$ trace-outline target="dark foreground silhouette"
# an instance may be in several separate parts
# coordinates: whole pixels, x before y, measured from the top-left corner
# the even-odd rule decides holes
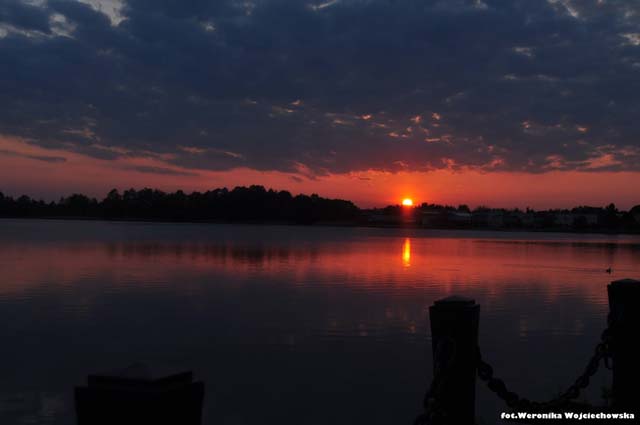
[[[433,378],[427,389],[423,403],[423,412],[417,416],[414,425],[470,425],[475,423],[476,377],[485,383],[489,391],[504,402],[505,408],[500,415],[501,419],[521,423],[550,423],[560,420],[567,423],[637,423],[635,416],[640,414],[640,393],[637,388],[640,377],[640,347],[637,343],[637,330],[640,325],[640,311],[636,308],[640,302],[640,280],[622,279],[611,282],[607,287],[610,311],[600,339],[589,357],[584,368],[577,364],[578,378],[566,386],[566,390],[550,400],[533,401],[513,391],[499,376],[500,364],[493,366],[483,358],[479,340],[480,306],[471,298],[455,295],[436,300],[429,310],[433,360]],[[581,401],[580,397],[600,368],[611,370],[611,392],[606,405],[594,405]]]
[[[202,421],[202,409],[205,389],[203,382],[194,382],[192,372],[185,372],[153,380],[143,365],[135,364],[121,371],[104,375],[89,375],[87,386],[77,387],[75,391],[77,425],[135,425],[146,424],[169,425],[200,425]]]

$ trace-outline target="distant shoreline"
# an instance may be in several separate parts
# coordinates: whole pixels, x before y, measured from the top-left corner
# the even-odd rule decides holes
[[[576,206],[571,208],[544,210],[491,208],[483,205],[472,209],[464,203],[457,206],[423,203],[419,205],[408,204],[387,206],[383,208],[361,209],[349,200],[324,198],[316,194],[306,195],[274,190],[257,185],[247,187],[239,186],[232,189],[223,188],[187,194],[180,190],[170,193],[148,188],[138,190],[130,189],[123,192],[113,189],[101,200],[81,194],[73,194],[56,202],[47,203],[24,195],[14,198],[0,194],[0,217],[57,219],[66,220],[91,220],[144,222],[236,223],[260,225],[278,224],[301,225],[322,225],[381,228],[465,229],[507,232],[542,232],[578,234],[640,234],[640,203],[627,211],[620,210],[612,203],[606,206]]]
[[[621,235],[640,236],[640,232],[628,232],[593,230],[584,230],[549,228],[526,228],[472,227],[430,227],[411,223],[399,224],[374,224],[366,222],[338,222],[320,221],[312,223],[303,223],[292,221],[244,221],[206,220],[180,220],[133,218],[109,218],[99,217],[65,216],[19,217],[1,216],[0,220],[27,220],[96,222],[113,223],[137,223],[160,224],[206,224],[272,226],[313,227],[337,227],[366,228],[422,230],[457,231],[467,231],[513,233],[544,233],[567,234],[602,235]]]

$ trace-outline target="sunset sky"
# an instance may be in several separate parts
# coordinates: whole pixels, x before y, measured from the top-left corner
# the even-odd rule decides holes
[[[640,2],[607,0],[327,0],[0,0],[0,191],[10,195],[28,195],[49,200],[78,191],[102,198],[111,188],[147,187],[190,191],[255,184],[302,193],[351,199],[360,207],[381,206],[411,198],[416,202],[543,208],[615,203],[623,209],[640,203],[640,42]]]

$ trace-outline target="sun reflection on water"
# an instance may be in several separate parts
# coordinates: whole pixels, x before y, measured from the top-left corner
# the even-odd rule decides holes
[[[410,267],[411,265],[411,243],[410,238],[406,238],[403,244],[402,253],[402,258],[403,266],[406,267]]]

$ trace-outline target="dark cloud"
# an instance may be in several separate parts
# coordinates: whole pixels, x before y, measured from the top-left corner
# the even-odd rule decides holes
[[[186,172],[178,170],[163,167],[149,166],[130,166],[126,168],[128,169],[144,173],[159,174],[164,175],[187,176],[198,176],[198,174],[193,172]]]
[[[0,25],[5,25],[16,29],[28,31],[36,31],[47,34],[50,33],[49,17],[50,13],[48,10],[22,2],[18,0],[3,0],[0,4]]]
[[[58,156],[37,155],[17,152],[12,150],[0,149],[0,155],[12,156],[16,157],[20,157],[42,161],[46,162],[55,163],[59,163],[66,162],[66,158]]]
[[[636,123],[640,108],[640,7],[636,2],[608,0],[553,1],[489,0],[402,1],[370,0],[305,1],[301,0],[208,1],[130,0],[124,3],[117,23],[91,5],[69,0],[51,0],[42,7],[11,1],[0,7],[0,20],[5,26],[0,48],[5,66],[0,67],[0,101],[6,108],[0,119],[0,132],[23,137],[41,145],[71,150],[107,159],[124,155],[163,157],[184,168],[225,170],[237,167],[294,172],[306,178],[329,173],[372,169],[389,171],[475,168],[483,171],[502,170],[541,172],[552,170],[640,170],[640,128]]]

